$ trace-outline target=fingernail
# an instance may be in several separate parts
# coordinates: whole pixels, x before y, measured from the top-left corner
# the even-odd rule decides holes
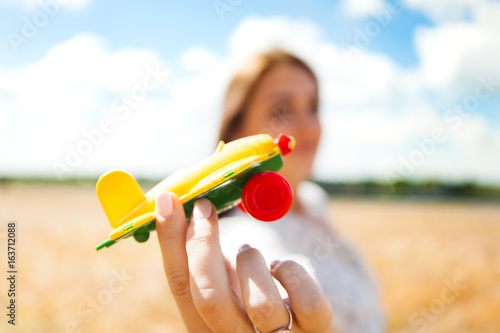
[[[244,244],[240,246],[238,250],[238,254],[239,253],[247,249],[251,248],[252,247],[248,244]]]
[[[279,260],[273,260],[270,265],[270,269],[273,270],[277,265],[281,263],[281,261]]]
[[[169,193],[163,192],[161,192],[156,194],[155,199],[155,208],[157,212],[161,217],[166,218],[170,217],[172,215],[173,211],[173,202],[171,197]]]
[[[195,202],[193,210],[193,218],[196,219],[207,219],[211,214],[212,209],[212,205],[210,201],[209,200],[204,198]]]

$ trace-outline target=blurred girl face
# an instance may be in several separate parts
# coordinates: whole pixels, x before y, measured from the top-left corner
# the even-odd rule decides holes
[[[293,152],[284,158],[284,166],[280,173],[284,175],[294,188],[301,181],[310,177],[313,162],[321,134],[321,129],[317,111],[318,107],[318,88],[315,80],[307,71],[298,66],[290,64],[278,64],[267,73],[257,85],[252,98],[244,115],[241,131],[241,136],[245,136],[262,133],[269,133],[274,139],[281,133],[293,136],[296,141],[296,146]]]

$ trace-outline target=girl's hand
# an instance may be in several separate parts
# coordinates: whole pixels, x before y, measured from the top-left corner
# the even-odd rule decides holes
[[[195,202],[191,223],[187,225],[183,208],[176,195],[169,192],[163,192],[156,195],[156,227],[163,258],[164,268],[169,285],[188,332],[255,332],[254,325],[261,332],[288,332],[289,316],[285,303],[289,304],[293,317],[292,332],[330,332],[332,323],[332,308],[319,288],[302,266],[292,261],[277,263],[269,270],[259,250],[243,245],[236,259],[236,271],[232,270],[226,262],[221,251],[219,240],[218,217],[214,206],[206,198]],[[283,286],[289,295],[289,302],[282,300],[272,277],[276,278]]]

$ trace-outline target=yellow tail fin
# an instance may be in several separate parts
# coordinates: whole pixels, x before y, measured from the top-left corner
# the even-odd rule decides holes
[[[136,217],[144,214],[150,212],[147,200],[136,180],[126,172],[118,170],[114,170],[103,174],[99,179],[96,186],[96,192],[112,228],[114,229],[126,222]]]

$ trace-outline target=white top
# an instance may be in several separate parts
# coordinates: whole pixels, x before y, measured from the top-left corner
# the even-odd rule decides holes
[[[339,333],[377,333],[385,331],[385,318],[380,304],[377,287],[359,255],[348,242],[328,226],[328,195],[317,185],[310,182],[302,182],[298,187],[294,200],[300,200],[310,217],[306,218],[290,212],[280,220],[268,223],[255,220],[245,214],[238,209],[234,209],[222,216],[220,220],[220,239],[222,251],[229,260],[235,260],[239,246],[247,243],[261,251],[268,265],[274,260],[293,260],[301,264],[315,280],[328,298],[334,310],[334,325]],[[283,295],[287,295],[283,289],[279,286]]]

